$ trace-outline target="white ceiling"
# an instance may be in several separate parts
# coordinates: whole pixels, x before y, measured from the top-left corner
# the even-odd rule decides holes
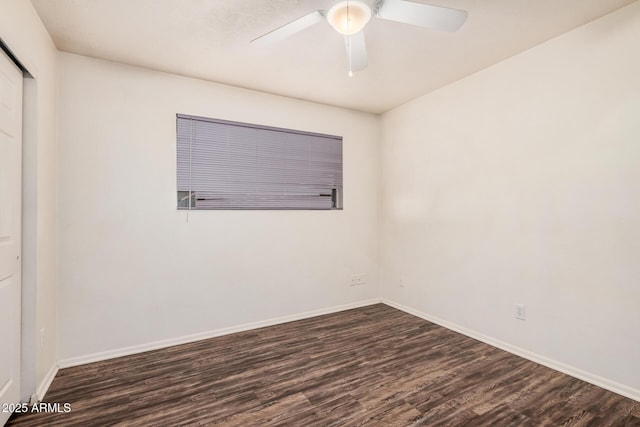
[[[469,14],[466,24],[457,33],[444,33],[374,18],[365,29],[369,67],[352,78],[347,77],[347,62],[343,38],[324,21],[272,46],[258,48],[248,43],[254,38],[316,9],[326,10],[332,4],[330,0],[32,0],[57,47],[63,51],[120,62],[276,94],[375,113],[380,113],[477,71],[631,3],[636,0],[414,0],[418,2],[467,10]]]

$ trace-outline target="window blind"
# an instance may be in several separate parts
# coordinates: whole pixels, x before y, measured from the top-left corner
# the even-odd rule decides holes
[[[342,137],[183,115],[177,115],[177,175],[178,209],[340,209],[342,205],[343,174],[342,169]]]

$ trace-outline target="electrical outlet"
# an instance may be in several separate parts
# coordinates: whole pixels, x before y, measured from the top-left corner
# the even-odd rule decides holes
[[[358,275],[354,274],[353,273],[350,277],[349,286],[356,286],[358,283]]]
[[[526,318],[526,310],[525,305],[521,304],[516,304],[515,307],[515,318],[521,320],[525,320]]]
[[[368,281],[368,275],[366,274],[362,273],[360,274],[351,274],[350,279],[349,286],[356,286],[365,285]]]
[[[42,347],[44,346],[45,336],[45,328],[42,328],[40,332],[40,346]]]
[[[399,287],[403,288],[406,287],[405,281],[404,279],[400,279],[399,282]]]

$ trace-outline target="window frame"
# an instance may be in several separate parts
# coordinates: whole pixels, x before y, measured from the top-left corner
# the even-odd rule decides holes
[[[176,178],[177,202],[176,207],[178,211],[207,210],[322,210],[328,211],[335,210],[343,210],[344,174],[344,140],[341,136],[270,126],[212,118],[178,113],[176,117]],[[193,184],[189,184],[189,190],[179,190],[180,186],[179,180],[180,172],[180,120],[198,121],[218,124],[224,126],[234,126],[244,128],[274,132],[339,141],[339,179],[329,190],[331,194],[318,194],[318,197],[330,197],[332,206],[327,208],[323,207],[303,206],[286,206],[284,202],[289,199],[283,198],[283,206],[231,206],[202,208],[197,206],[197,195],[193,188]],[[190,135],[189,147],[190,153],[194,142]],[[189,163],[189,174],[191,174],[192,168],[190,158]]]

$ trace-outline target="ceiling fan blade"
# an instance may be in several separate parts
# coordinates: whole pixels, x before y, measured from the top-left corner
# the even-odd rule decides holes
[[[462,10],[424,4],[403,0],[385,0],[377,3],[376,14],[379,18],[415,25],[438,30],[452,32],[457,30],[463,25],[467,18],[467,12]]]
[[[291,22],[281,26],[267,33],[252,40],[250,43],[257,46],[262,46],[277,42],[314,25],[324,19],[324,15],[322,11],[315,11]]]
[[[366,68],[368,64],[366,46],[364,32],[362,31],[355,34],[345,36],[345,42],[349,67],[350,71],[360,71]]]

